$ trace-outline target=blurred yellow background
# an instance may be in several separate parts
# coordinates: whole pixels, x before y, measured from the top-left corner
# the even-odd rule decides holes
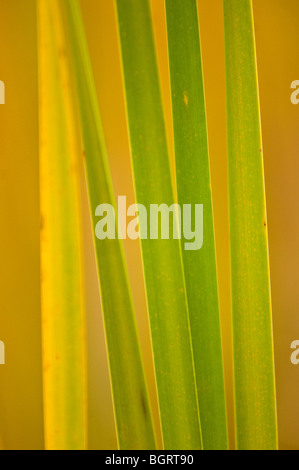
[[[0,79],[6,84],[6,105],[0,107],[0,336],[6,346],[6,365],[0,367],[0,441],[5,449],[43,449],[43,439],[39,258],[38,107],[36,7],[35,0],[0,0]],[[253,0],[256,34],[263,132],[270,246],[280,449],[299,449],[298,419],[299,368],[290,364],[290,343],[299,337],[299,252],[297,245],[299,226],[297,211],[299,206],[298,163],[298,138],[299,108],[290,103],[290,83],[299,78],[297,47],[299,35],[299,0]],[[233,447],[234,435],[229,266],[224,57],[222,0],[198,0],[199,6],[210,144],[219,280],[231,446]],[[113,0],[81,0],[113,175],[116,195],[127,195],[129,205],[134,200],[118,48]],[[116,441],[99,295],[84,181],[82,177],[86,266],[86,290],[89,382],[89,448],[94,449],[116,449]],[[125,246],[151,395],[157,424],[157,408],[139,248],[138,243],[127,240]],[[151,0],[171,155],[173,160],[172,131],[164,4],[164,0]]]

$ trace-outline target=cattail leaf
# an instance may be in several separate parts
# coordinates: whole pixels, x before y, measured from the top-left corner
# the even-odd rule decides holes
[[[155,367],[159,404],[164,445],[166,449],[198,449],[202,447],[191,340],[180,244],[179,240],[174,240],[170,234],[170,239],[143,239],[141,243]],[[148,0],[116,0],[126,100],[135,188],[137,202],[145,206],[149,219],[150,206],[164,204],[169,207],[175,202],[172,184],[157,64],[150,9]]]
[[[203,224],[204,236],[203,247],[200,242],[199,233],[195,234],[195,238],[188,251],[185,248],[186,239],[182,238],[182,247],[191,329],[203,442],[204,449],[213,450],[228,448],[225,394],[219,310],[212,204],[205,102],[197,5],[196,0],[165,0],[166,8],[171,85],[178,201],[181,207],[185,204],[192,204],[193,218],[196,204],[203,204]],[[200,227],[195,227],[198,233]]]
[[[152,419],[137,333],[136,322],[122,243],[116,239],[95,240],[95,245],[104,319],[114,407],[119,447],[123,450],[150,450],[156,448]],[[99,219],[95,217],[97,207],[101,204],[109,204],[115,208],[115,202],[111,176],[94,81],[79,4],[77,0],[61,0],[60,4],[68,34],[73,75],[77,92],[83,145],[83,155],[85,163],[92,221],[94,228]]]
[[[226,59],[229,191],[231,253],[232,300],[233,308],[234,357],[237,445],[238,449],[272,450],[277,448],[277,436],[272,327],[267,226],[261,130],[256,58],[252,5],[251,0],[224,0]]]
[[[71,94],[70,81],[65,52],[65,43],[56,0],[40,0],[38,4],[39,43],[40,125],[40,183],[42,228],[41,237],[42,311],[45,442],[46,448],[52,450],[77,450],[86,448],[85,344],[84,309],[82,265],[82,251],[79,189],[78,156],[79,143],[77,139],[77,129],[73,119],[74,111]]]

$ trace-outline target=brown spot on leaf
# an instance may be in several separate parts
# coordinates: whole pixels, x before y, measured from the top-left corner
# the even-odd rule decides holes
[[[49,362],[47,362],[44,366],[43,370],[44,370],[45,373],[48,372],[51,367],[51,363]]]

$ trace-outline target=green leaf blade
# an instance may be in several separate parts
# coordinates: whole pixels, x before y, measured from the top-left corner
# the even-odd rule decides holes
[[[85,335],[82,228],[81,224],[78,164],[77,158],[79,145],[76,135],[77,129],[73,119],[73,108],[66,59],[63,53],[65,47],[61,22],[57,13],[57,2],[44,0],[38,3],[39,48],[40,144],[40,188],[41,210],[41,288],[44,401],[45,433],[45,445],[47,450],[84,450],[87,446],[86,417],[86,371],[85,356],[86,352]]]
[[[218,291],[214,235],[209,156],[200,39],[197,6],[196,0],[165,0],[166,9],[171,86],[178,199],[179,205],[192,204],[192,208],[197,204],[203,204],[204,216],[203,224],[204,236],[203,246],[200,250],[188,251],[184,249],[184,239],[182,243],[183,257],[185,273],[195,368],[197,380],[197,388],[204,450],[228,449],[226,409],[219,310]]]
[[[189,322],[179,240],[155,240],[143,239],[142,250],[156,376],[164,446],[168,449],[200,449],[202,446],[195,381]],[[165,128],[149,3],[147,0],[116,0],[125,87],[135,189],[137,202],[145,206],[149,214],[151,204],[166,204],[171,207],[174,201]]]
[[[224,0],[227,92],[229,191],[231,246],[231,261],[234,349],[235,389],[237,440],[237,448],[242,449],[269,450],[277,448],[277,429],[271,305],[267,227],[261,130],[253,17],[251,0]]]
[[[132,299],[122,244],[119,240],[95,240],[95,246],[101,293],[110,372],[118,440],[120,450],[154,450],[156,445],[151,413],[138,338]],[[103,132],[101,118],[98,107],[97,97],[79,4],[76,0],[60,2],[64,13],[66,29],[69,34],[69,42],[72,60],[75,72],[84,150],[84,155],[92,221],[95,226],[95,215],[96,207],[101,204],[109,204],[115,207],[114,193]]]

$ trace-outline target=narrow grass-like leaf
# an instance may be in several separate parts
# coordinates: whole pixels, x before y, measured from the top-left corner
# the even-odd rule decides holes
[[[181,255],[179,240],[173,240],[170,233],[170,240],[142,238],[142,251],[156,376],[164,446],[168,449],[198,449],[202,446],[189,322]],[[163,204],[170,206],[174,203],[164,119],[161,98],[150,9],[148,0],[116,0],[126,98],[136,197],[137,201],[146,207],[148,218],[151,213],[150,206]],[[151,218],[151,229],[156,222]]]
[[[137,450],[148,449],[155,449],[155,440],[151,415],[136,328],[133,306],[122,244],[118,239],[113,240],[107,239],[101,241],[96,239],[95,243],[106,335],[114,405],[119,445],[122,450],[131,449]],[[92,218],[94,225],[97,206],[101,204],[109,204],[115,207],[114,194],[95,87],[79,4],[77,0],[61,0],[60,4],[64,14],[66,29],[69,34],[69,42],[76,81],[83,141],[85,163]]]
[[[191,329],[203,442],[204,449],[228,449],[226,409],[219,310],[212,203],[205,103],[197,6],[197,0],[165,0],[166,8],[173,116],[176,168],[178,196],[178,201],[181,207],[185,204],[203,204],[204,216],[203,222],[204,236],[204,246],[194,246],[192,250],[184,250],[185,240],[182,240],[183,256]]]
[[[234,349],[237,449],[261,450],[277,449],[276,405],[275,392],[270,285],[264,177],[256,57],[252,7],[252,0],[224,0],[226,60],[228,142],[229,192],[231,247],[231,261]]]
[[[86,449],[85,359],[85,345],[81,231],[78,165],[78,145],[73,117],[74,110],[72,104],[69,76],[66,63],[64,38],[55,0],[42,0],[38,2],[39,44],[40,112],[40,180],[42,230],[41,236],[42,308],[45,439],[46,448],[52,450],[69,450]]]

